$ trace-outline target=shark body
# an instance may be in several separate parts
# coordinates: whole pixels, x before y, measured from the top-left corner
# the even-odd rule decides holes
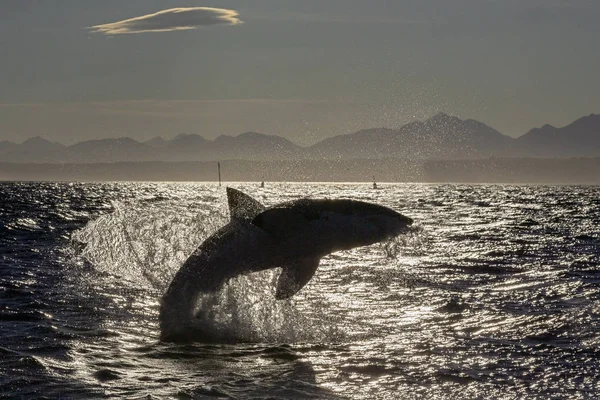
[[[275,297],[280,300],[290,298],[309,282],[316,271],[321,257],[334,252],[372,244],[400,234],[412,223],[411,219],[387,207],[371,203],[345,199],[304,199],[283,203],[267,208],[249,196],[235,189],[226,188],[231,217],[229,222],[203,242],[186,261],[176,274],[162,299],[159,318],[162,340],[173,341],[184,339],[187,322],[192,322],[195,304],[200,294],[218,291],[229,280],[240,275],[281,267],[282,271],[278,279]]]

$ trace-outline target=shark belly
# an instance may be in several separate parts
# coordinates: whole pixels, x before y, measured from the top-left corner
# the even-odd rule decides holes
[[[217,292],[228,280],[244,274],[274,268],[280,260],[276,253],[272,238],[258,228],[243,222],[233,221],[207,239],[186,261],[175,275],[165,294],[162,298],[159,319],[163,338],[176,336],[178,332],[185,331],[192,322],[198,297],[203,293]]]

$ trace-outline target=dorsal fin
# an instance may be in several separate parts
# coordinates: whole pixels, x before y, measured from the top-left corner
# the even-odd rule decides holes
[[[251,220],[263,211],[265,210],[265,206],[256,200],[242,192],[233,188],[227,187],[226,189],[230,213],[230,217],[240,219]]]

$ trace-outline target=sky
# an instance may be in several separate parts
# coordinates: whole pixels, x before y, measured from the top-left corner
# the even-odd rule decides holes
[[[207,138],[251,131],[280,135],[305,146],[327,137],[373,127],[398,127],[416,119],[425,119],[439,112],[482,121],[510,136],[520,136],[532,128],[548,123],[561,127],[584,115],[600,112],[600,1],[594,0],[250,0],[208,1],[182,0],[9,0],[0,2],[0,139],[21,142],[34,135],[68,144],[84,140],[127,136],[143,141],[159,135],[169,139],[181,133],[200,134]]]

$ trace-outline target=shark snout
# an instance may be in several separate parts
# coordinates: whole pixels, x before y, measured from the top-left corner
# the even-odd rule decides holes
[[[398,221],[400,225],[401,225],[404,227],[410,226],[414,222],[412,218],[408,217],[398,213],[397,218]]]
[[[394,212],[393,214],[389,213],[385,215],[372,215],[369,219],[373,227],[378,231],[378,235],[384,238],[398,235],[405,232],[406,228],[413,223],[412,219],[401,214]]]
[[[393,235],[397,235],[402,233],[406,230],[408,226],[412,225],[413,219],[398,213],[389,223],[390,227],[390,233]]]

